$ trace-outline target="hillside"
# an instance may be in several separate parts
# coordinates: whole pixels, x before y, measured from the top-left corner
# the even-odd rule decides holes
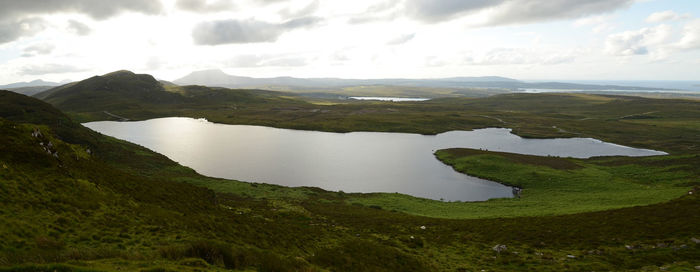
[[[84,121],[105,119],[138,119],[138,116],[159,116],[160,112],[172,113],[175,109],[196,108],[203,106],[221,107],[222,104],[229,105],[236,103],[250,104],[255,103],[265,103],[271,101],[279,100],[283,93],[275,93],[267,91],[251,90],[233,90],[221,88],[212,88],[194,85],[188,86],[178,86],[172,83],[159,81],[150,75],[138,74],[128,71],[122,70],[72,83],[47,90],[33,96],[53,105],[57,108],[68,112],[75,120]]]
[[[27,87],[11,88],[7,88],[7,90],[22,94],[28,96],[32,96],[50,89],[54,88],[54,86],[33,86],[31,87]]]
[[[118,71],[101,76],[95,76],[85,80],[57,87],[35,95],[38,98],[48,102],[60,109],[70,108],[75,111],[83,111],[93,109],[95,105],[99,105],[104,110],[110,110],[122,108],[135,108],[139,107],[139,103],[168,104],[174,104],[182,101],[181,97],[165,91],[164,87],[150,75],[137,74],[127,71]]]
[[[0,90],[0,271],[190,271],[236,269],[251,269],[265,271],[466,271],[486,269],[493,271],[529,270],[548,271],[575,270],[636,270],[663,267],[670,269],[689,269],[700,256],[700,245],[693,241],[700,218],[695,210],[700,200],[697,194],[650,206],[572,215],[499,219],[458,220],[421,217],[350,203],[351,199],[364,196],[328,192],[311,188],[290,188],[206,178],[159,155],[135,145],[100,135],[72,122],[68,117],[46,103],[15,93]],[[634,163],[635,158],[628,162],[602,162],[612,166]],[[499,243],[507,246],[497,253],[491,248]],[[188,184],[201,184],[218,190],[214,191]]]

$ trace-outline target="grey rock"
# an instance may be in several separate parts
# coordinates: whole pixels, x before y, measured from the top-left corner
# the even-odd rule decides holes
[[[508,249],[506,245],[502,245],[499,244],[495,245],[492,249],[497,252],[499,253],[507,251],[507,249]]]

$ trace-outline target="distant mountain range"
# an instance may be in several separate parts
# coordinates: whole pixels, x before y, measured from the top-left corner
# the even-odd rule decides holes
[[[511,89],[551,89],[574,90],[655,90],[660,88],[653,88],[629,86],[585,84],[554,82],[543,82],[531,83],[509,78],[495,76],[475,77],[459,77],[428,79],[353,79],[331,78],[300,78],[288,77],[258,78],[229,75],[220,70],[205,70],[193,72],[172,82],[181,85],[198,85],[234,88],[259,88],[285,86],[293,88],[303,88],[320,89],[339,88],[355,86],[369,86],[374,85],[397,86],[424,87],[447,88],[488,88]]]
[[[58,82],[54,82],[44,81],[39,79],[28,82],[18,82],[5,85],[0,85],[0,89],[8,90],[29,96],[32,96],[36,94],[52,88],[58,86],[69,83],[69,81]]]
[[[47,86],[59,86],[64,84],[68,82],[57,83],[59,82],[54,82],[44,81],[40,79],[39,79],[28,82],[18,82],[5,85],[0,85],[0,89],[4,89],[21,88],[28,87]]]

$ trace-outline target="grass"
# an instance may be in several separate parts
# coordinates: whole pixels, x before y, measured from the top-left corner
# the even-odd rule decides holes
[[[350,202],[425,216],[448,218],[488,218],[557,215],[596,211],[651,204],[669,201],[687,193],[690,187],[700,185],[697,181],[700,176],[700,172],[694,166],[700,165],[700,156],[694,155],[646,157],[642,158],[606,157],[587,159],[577,159],[534,156],[466,149],[449,149],[436,151],[437,158],[462,173],[523,188],[521,198],[495,199],[483,202],[441,202],[425,200],[397,194],[370,194],[351,197]]]
[[[598,158],[583,160],[531,157],[501,153],[454,153],[447,159],[467,163],[462,171],[473,171],[502,178],[501,182],[519,184],[525,188],[523,198],[475,203],[446,203],[393,195],[355,195],[310,188],[293,188],[208,178],[144,148],[95,133],[78,125],[46,103],[0,91],[0,268],[11,271],[58,270],[65,269],[91,271],[195,271],[199,270],[328,271],[507,271],[520,270],[547,271],[591,271],[692,270],[700,258],[700,246],[691,238],[698,238],[700,190],[697,186],[698,158],[693,152],[646,158]],[[386,123],[382,130],[411,123],[427,124],[420,129],[443,129],[459,123],[432,124],[433,118],[446,112],[431,113],[430,107],[441,108],[471,100],[446,100],[427,105],[425,116],[414,112],[415,120],[406,120],[399,114],[384,119],[381,109],[393,104],[353,104],[345,107],[363,112],[355,115]],[[636,139],[649,138],[648,146],[669,146],[684,150],[695,139],[657,138],[677,130],[655,131]],[[478,114],[500,118],[508,122],[521,117],[504,113],[539,101],[522,102],[505,96],[496,101],[513,99],[507,106],[491,101],[494,111]],[[580,203],[567,203],[552,192],[575,196],[579,193],[594,197],[611,196],[606,190],[619,190],[625,197],[600,203],[579,199]],[[390,206],[354,203],[374,198],[401,204],[409,213],[393,211]],[[527,197],[538,190],[553,203],[554,215],[546,215],[548,206]],[[687,115],[692,106],[680,106],[670,101],[677,111],[658,116],[671,119]],[[58,153],[58,158],[48,155],[39,145],[50,140]],[[608,103],[619,98],[581,101],[583,108]],[[509,205],[521,212],[539,213],[541,216],[508,216]],[[541,176],[562,179],[555,184],[545,184],[529,171]],[[524,116],[547,116],[533,105]],[[652,199],[635,199],[629,192],[656,192],[645,195]],[[568,177],[595,185],[590,188],[569,181]],[[499,243],[509,248],[497,254],[492,248]],[[457,207],[483,207],[481,211],[461,211]],[[521,171],[523,178],[496,170]],[[30,136],[33,129],[41,129],[43,137]],[[457,116],[444,115],[458,121],[465,113],[456,111]],[[398,109],[410,109],[416,105],[400,104]],[[433,217],[419,216],[421,207]],[[534,127],[545,129],[547,124],[533,123]],[[474,120],[497,121],[492,119],[474,116]],[[502,212],[501,216],[489,216],[488,212]],[[544,97],[553,100],[579,98]],[[609,183],[602,180],[608,176],[614,177]],[[695,195],[684,194],[693,187]],[[675,189],[682,193],[671,197]],[[347,122],[359,121],[350,116]]]

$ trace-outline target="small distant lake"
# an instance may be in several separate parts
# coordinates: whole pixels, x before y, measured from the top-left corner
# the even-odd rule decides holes
[[[381,101],[400,102],[418,102],[430,100],[429,98],[415,98],[395,97],[349,97],[350,99],[361,100],[372,100]]]
[[[160,153],[207,176],[291,186],[312,186],[334,191],[357,192],[397,192],[424,198],[467,201],[479,201],[493,198],[512,197],[511,187],[461,174],[436,159],[433,154],[438,149],[457,147],[475,148],[535,155],[547,155],[582,158],[612,155],[638,156],[661,155],[666,153],[651,150],[637,149],[586,138],[558,139],[524,139],[511,133],[508,129],[492,128],[469,131],[453,131],[431,136],[415,134],[366,132],[336,133],[305,131],[256,126],[215,124],[202,119],[180,118],[161,118],[144,121],[132,122],[117,122],[109,121],[85,123],[85,126],[101,133],[141,145]]]

